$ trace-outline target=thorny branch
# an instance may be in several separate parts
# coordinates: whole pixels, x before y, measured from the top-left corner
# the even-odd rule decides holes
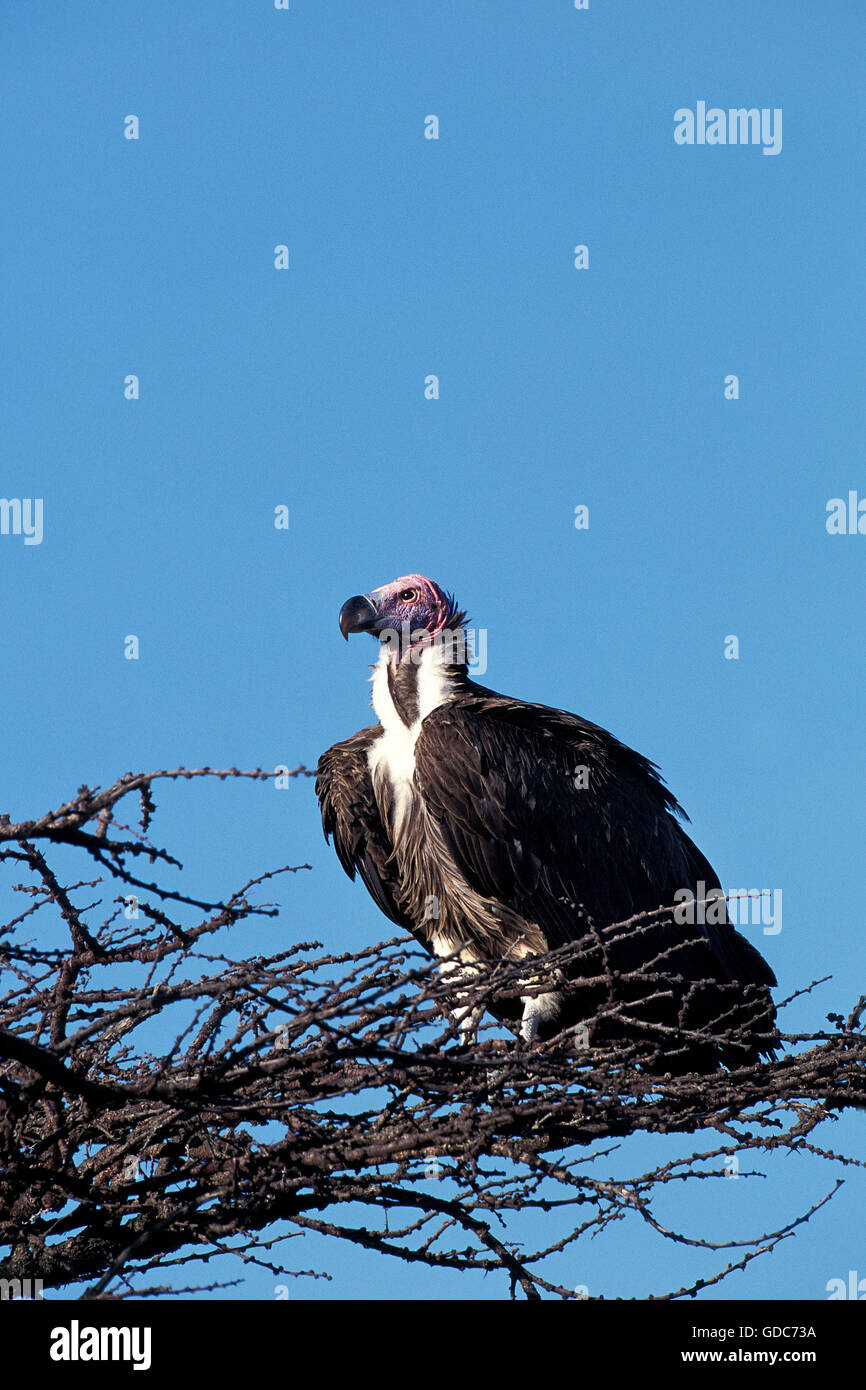
[[[782,1226],[745,1239],[712,1241],[673,1229],[656,1216],[653,1200],[670,1184],[724,1179],[743,1156],[801,1151],[846,1168],[864,1165],[815,1142],[815,1129],[843,1107],[866,1104],[866,1039],[860,1028],[863,998],[829,1030],[784,1037],[788,1047],[779,1061],[709,1075],[651,1076],[628,1047],[590,1047],[580,1030],[528,1048],[490,1020],[468,1045],[453,1020],[454,986],[413,942],[403,938],[336,955],[312,940],[252,960],[204,950],[208,938],[277,907],[253,900],[264,883],[309,866],[289,866],[254,877],[226,901],[207,902],[140,878],[130,865],[177,866],[179,861],[149,839],[156,781],[203,777],[268,779],[273,772],[182,768],[124,777],[104,791],[83,786],[73,800],[35,821],[0,820],[0,860],[28,879],[11,885],[27,904],[0,933],[0,1279],[42,1279],[46,1288],[85,1285],[84,1297],[173,1291],[142,1287],[142,1278],[228,1251],[281,1277],[316,1274],[269,1259],[273,1249],[311,1230],[415,1265],[498,1273],[528,1298],[582,1296],[553,1270],[579,1242],[628,1217],[644,1222],[663,1239],[705,1250],[722,1262],[686,1288],[652,1291],[659,1298],[692,1295],[774,1249],[830,1199],[838,1181]],[[709,1132],[710,1145],[627,1180],[599,1177],[596,1171],[624,1138],[638,1134],[686,1135]],[[460,1007],[541,989],[551,969],[565,967],[581,948],[570,944],[537,963],[504,964],[460,984]],[[58,843],[79,848],[100,871],[97,877],[63,886],[45,854]],[[514,1235],[513,1216],[534,1209],[545,1213],[546,1245],[530,1249]],[[38,929],[52,910],[63,919],[69,942],[56,948],[38,944]],[[138,798],[138,826],[132,830],[114,819],[120,802]],[[173,1038],[161,1054],[152,1050],[155,1036]],[[642,930],[642,918],[615,930]]]

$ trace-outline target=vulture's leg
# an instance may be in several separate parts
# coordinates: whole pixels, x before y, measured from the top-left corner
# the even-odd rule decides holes
[[[440,974],[455,986],[453,1004],[449,1004],[449,1011],[453,1020],[458,1024],[461,1045],[468,1047],[476,1044],[478,1028],[484,1015],[484,1007],[467,1003],[461,1003],[461,998],[471,998],[471,992],[459,990],[460,983],[471,984],[478,975],[467,958],[465,947],[455,947],[452,942],[433,939],[434,950],[438,956],[444,956],[439,965]]]
[[[483,1013],[483,1009],[467,1007],[463,1008],[458,1007],[453,1010],[453,1014],[458,1023],[461,1045],[467,1047],[474,1046],[477,1041],[477,1032]]]
[[[532,1043],[537,1037],[540,1024],[557,1019],[560,1011],[560,997],[555,991],[546,994],[521,996],[523,1008],[520,1036],[524,1042]]]

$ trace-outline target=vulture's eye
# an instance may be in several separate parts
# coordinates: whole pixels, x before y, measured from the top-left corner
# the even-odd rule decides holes
[[[418,599],[418,590],[413,588],[407,588],[400,593],[399,597],[403,602],[412,602]]]

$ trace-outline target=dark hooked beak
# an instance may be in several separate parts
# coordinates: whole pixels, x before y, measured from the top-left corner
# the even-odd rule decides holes
[[[342,606],[339,616],[339,625],[342,634],[347,641],[350,633],[371,631],[378,619],[378,613],[374,605],[366,595],[357,595],[348,599]]]

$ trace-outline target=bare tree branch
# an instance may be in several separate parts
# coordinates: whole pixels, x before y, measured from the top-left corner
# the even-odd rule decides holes
[[[471,1046],[461,1041],[453,1014],[456,984],[409,939],[397,939],[337,955],[308,940],[267,957],[229,958],[209,938],[275,906],[256,899],[262,887],[310,866],[294,865],[253,877],[226,901],[207,901],[138,879],[131,865],[179,862],[150,840],[154,781],[205,777],[267,779],[273,772],[182,768],[125,777],[104,791],[81,787],[77,797],[37,820],[0,819],[0,861],[28,878],[12,886],[27,902],[0,930],[0,1273],[4,1279],[41,1278],[49,1288],[86,1284],[88,1297],[175,1293],[163,1280],[169,1267],[230,1253],[280,1276],[311,1277],[320,1271],[287,1269],[270,1255],[306,1230],[431,1269],[499,1273],[513,1294],[576,1297],[574,1283],[552,1276],[557,1265],[568,1268],[577,1244],[625,1219],[721,1260],[688,1287],[654,1291],[659,1298],[692,1296],[775,1249],[830,1199],[839,1179],[777,1229],[725,1242],[674,1229],[657,1215],[654,1199],[670,1185],[724,1180],[742,1157],[797,1152],[851,1169],[862,1161],[821,1146],[815,1133],[835,1112],[866,1103],[866,1039],[860,1028],[863,996],[828,1028],[784,1037],[789,1048],[777,1062],[701,1075],[657,1073],[651,1025],[632,1043],[590,1045],[579,1030],[527,1047],[488,1017]],[[460,1006],[480,1009],[495,997],[539,992],[582,953],[577,942],[541,958],[498,966],[459,981]],[[599,1175],[613,1147],[638,1134],[710,1135],[710,1145],[622,1181]],[[109,875],[63,885],[45,855],[55,843],[78,848]],[[544,1243],[530,1249],[515,1235],[517,1214],[543,1211]],[[39,945],[37,927],[46,913],[57,913],[69,938],[64,947]],[[646,993],[665,988],[665,961],[659,958],[639,973]],[[628,1035],[630,1013],[613,992],[601,1012]],[[126,796],[139,803],[135,831],[114,818]],[[152,1052],[153,1020],[174,1039],[161,1056]],[[612,933],[646,931],[653,913],[611,929]],[[93,895],[118,882],[136,892],[94,901]]]

